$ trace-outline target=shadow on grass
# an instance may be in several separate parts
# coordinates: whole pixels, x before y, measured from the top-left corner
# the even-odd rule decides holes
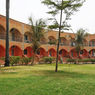
[[[26,67],[21,68],[23,67],[17,67],[3,68],[0,70],[0,75],[1,73],[3,77],[3,73],[4,75],[7,74],[5,75],[10,74],[10,76],[16,76],[14,75],[21,76],[22,74],[22,77],[31,76],[43,76],[48,77],[63,78],[76,78],[74,79],[81,78],[94,78],[95,80],[95,74],[89,73],[88,72],[86,73],[81,72],[83,71],[79,72],[73,71],[67,70],[69,71],[62,70],[58,70],[58,72],[54,72],[54,70],[50,68],[52,70],[47,69],[50,67],[46,68],[46,71],[45,68],[47,66],[43,67],[41,65],[41,69],[37,68],[40,66],[35,66],[37,67],[30,67],[32,68]]]
[[[55,72],[52,70],[48,70],[36,71],[36,70],[32,72],[32,75],[43,76],[53,77],[62,78],[95,78],[95,76],[91,74],[87,74],[75,72],[61,71],[61,70],[57,72]]]

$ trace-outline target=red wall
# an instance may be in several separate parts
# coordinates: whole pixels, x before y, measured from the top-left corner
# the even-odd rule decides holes
[[[4,57],[5,55],[5,51],[4,47],[0,45],[0,57]]]
[[[21,49],[17,46],[16,45],[13,49],[12,46],[9,51],[9,53],[12,57],[12,48],[14,51],[14,56],[22,56],[23,53]]]

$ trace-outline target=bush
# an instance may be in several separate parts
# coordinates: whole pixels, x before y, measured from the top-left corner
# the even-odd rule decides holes
[[[95,62],[95,59],[91,59],[91,62]]]
[[[24,62],[26,66],[30,61],[31,63],[31,59],[33,58],[24,57],[22,58],[21,59],[21,63],[24,64]]]
[[[16,66],[20,61],[20,56],[11,56],[10,59],[10,63],[13,67],[14,63]]]
[[[54,58],[52,57],[44,57],[43,59],[44,63],[47,63],[51,64],[54,60]]]
[[[70,62],[76,62],[76,60],[74,59],[68,59],[65,61]]]
[[[72,62],[76,63],[77,62],[81,62],[86,64],[90,62],[90,63],[94,64],[95,63],[95,59],[67,59],[67,62]]]
[[[1,57],[0,59],[4,61],[5,61],[5,57]]]
[[[56,41],[49,41],[48,44],[53,45],[51,44],[56,44]]]
[[[78,59],[78,62],[93,62],[91,63],[95,62],[95,59]]]

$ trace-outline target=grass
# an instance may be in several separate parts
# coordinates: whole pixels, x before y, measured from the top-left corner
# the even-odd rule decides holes
[[[44,63],[44,65],[26,66],[20,66],[8,67],[4,67],[0,68],[0,95],[95,95],[95,66],[94,64],[76,65],[60,64],[58,68],[59,68],[58,72],[55,73],[54,71],[55,69],[55,65],[53,64],[45,65]]]

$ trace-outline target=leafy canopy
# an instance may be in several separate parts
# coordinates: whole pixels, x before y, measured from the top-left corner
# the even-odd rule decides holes
[[[60,29],[67,30],[69,29],[67,28],[71,26],[67,24],[67,21],[70,20],[70,16],[76,11],[78,11],[78,10],[83,4],[85,0],[43,0],[42,3],[46,5],[47,5],[47,7],[51,10],[46,13],[53,15],[52,16],[54,17],[49,19],[49,20],[53,20],[53,24],[48,27],[51,29],[56,29],[61,27],[62,28]],[[55,16],[59,14],[62,9],[62,13],[64,13],[64,19],[65,17],[64,21],[63,21],[61,26],[59,24],[57,20],[58,18],[56,20]]]
[[[77,31],[75,39],[76,45],[83,45],[83,43],[85,39],[85,37],[88,35],[87,32],[83,29],[82,28]]]
[[[76,50],[79,55],[80,50],[84,47],[83,46],[85,38],[88,34],[84,29],[80,28],[79,31],[78,29],[75,37],[76,49]]]
[[[44,37],[44,31],[43,31],[46,26],[46,22],[42,19],[37,20],[34,24],[32,17],[29,18],[30,24],[30,31],[32,34],[32,48],[35,54],[40,46],[40,39]]]

